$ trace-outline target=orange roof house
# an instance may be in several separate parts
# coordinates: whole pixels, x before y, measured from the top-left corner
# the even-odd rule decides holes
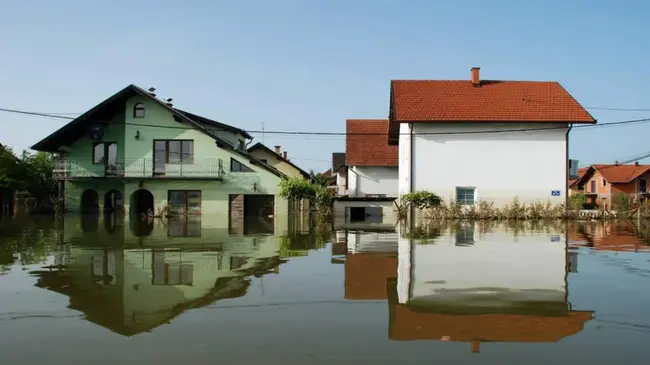
[[[355,197],[376,196],[396,197],[398,184],[397,179],[398,153],[397,146],[390,146],[387,141],[388,129],[388,119],[351,119],[346,121],[346,163],[348,167],[348,195]]]
[[[648,180],[650,180],[650,165],[641,165],[637,163],[632,165],[608,165],[602,164],[590,166],[578,180],[573,183],[572,188],[577,192],[583,193],[587,195],[589,200],[597,205],[602,206],[608,209],[616,202],[616,197],[621,194],[629,196],[633,200],[645,200],[648,194]]]
[[[480,78],[479,68],[474,67],[468,80],[392,80],[390,86],[389,131],[388,140],[391,145],[400,145],[400,194],[416,190],[427,190],[465,205],[474,205],[478,199],[476,192],[480,191],[482,200],[492,201],[497,206],[509,204],[516,195],[521,201],[548,201],[561,205],[568,196],[568,136],[573,124],[593,124],[597,122],[560,83],[553,81],[524,81],[484,80]]]

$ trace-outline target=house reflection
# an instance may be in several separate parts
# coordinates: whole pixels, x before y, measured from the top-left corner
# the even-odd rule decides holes
[[[387,288],[390,316],[389,335],[392,340],[409,340],[426,339],[448,341],[472,342],[472,351],[479,351],[481,342],[499,341],[504,342],[554,342],[580,332],[586,322],[592,319],[592,311],[573,310],[568,300],[568,287],[567,276],[571,266],[577,268],[577,256],[568,253],[565,235],[541,230],[532,230],[515,235],[504,227],[498,227],[479,233],[474,222],[463,226],[453,226],[446,230],[431,244],[421,244],[410,238],[400,238],[399,247],[397,277],[388,279]]]
[[[580,222],[574,223],[569,226],[568,235],[570,242],[570,246],[575,248],[584,247],[589,247],[595,250],[614,251],[643,252],[650,252],[650,230],[645,223],[640,226],[631,221],[608,221],[604,222]]]
[[[580,332],[586,322],[592,319],[592,311],[574,310],[568,300],[567,273],[577,269],[577,256],[567,252],[566,238],[560,233],[553,233],[553,229],[524,231],[517,234],[505,227],[497,226],[487,230],[471,222],[449,226],[405,229],[398,235],[392,232],[383,234],[379,240],[373,233],[337,232],[336,237],[348,245],[343,261],[345,266],[345,297],[349,300],[388,300],[389,312],[389,339],[397,341],[428,340],[471,342],[471,351],[478,352],[482,342],[553,342]],[[340,246],[332,255],[341,253]]]
[[[188,309],[206,306],[221,299],[245,296],[251,281],[250,276],[260,276],[276,272],[282,262],[277,253],[277,242],[271,241],[261,242],[257,240],[253,244],[244,246],[239,243],[186,249],[178,246],[157,247],[148,249],[138,249],[83,247],[67,245],[55,258],[58,265],[47,270],[31,272],[37,279],[36,286],[66,295],[70,298],[69,308],[83,312],[87,320],[122,335],[130,336],[151,330],[170,321]]]

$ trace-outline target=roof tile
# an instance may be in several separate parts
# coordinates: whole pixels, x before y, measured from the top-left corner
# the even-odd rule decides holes
[[[398,151],[397,146],[392,146],[388,144],[388,120],[384,119],[378,120],[360,119],[346,120],[346,160],[348,165],[357,166],[398,166]]]

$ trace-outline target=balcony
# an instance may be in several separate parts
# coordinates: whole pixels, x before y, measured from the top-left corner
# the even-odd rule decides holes
[[[175,163],[164,163],[155,161],[151,159],[141,158],[143,159],[128,159],[106,164],[93,164],[66,159],[57,161],[53,173],[54,178],[58,180],[77,180],[110,178],[161,179],[199,179],[221,180],[224,174],[223,163],[221,159],[208,158],[204,159],[195,159],[191,162]]]

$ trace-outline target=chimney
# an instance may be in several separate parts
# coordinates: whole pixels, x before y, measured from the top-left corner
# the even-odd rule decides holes
[[[275,147],[274,145],[275,151],[275,153],[279,154],[281,153],[280,148],[281,150],[281,146],[280,145],[276,145]]]
[[[639,166],[639,162],[637,160],[635,163],[635,166]]]
[[[471,72],[471,81],[474,86],[480,86],[480,77],[479,73],[480,71],[480,67],[472,67]]]
[[[287,157],[287,151],[284,151],[283,153],[283,157],[286,161]]]

